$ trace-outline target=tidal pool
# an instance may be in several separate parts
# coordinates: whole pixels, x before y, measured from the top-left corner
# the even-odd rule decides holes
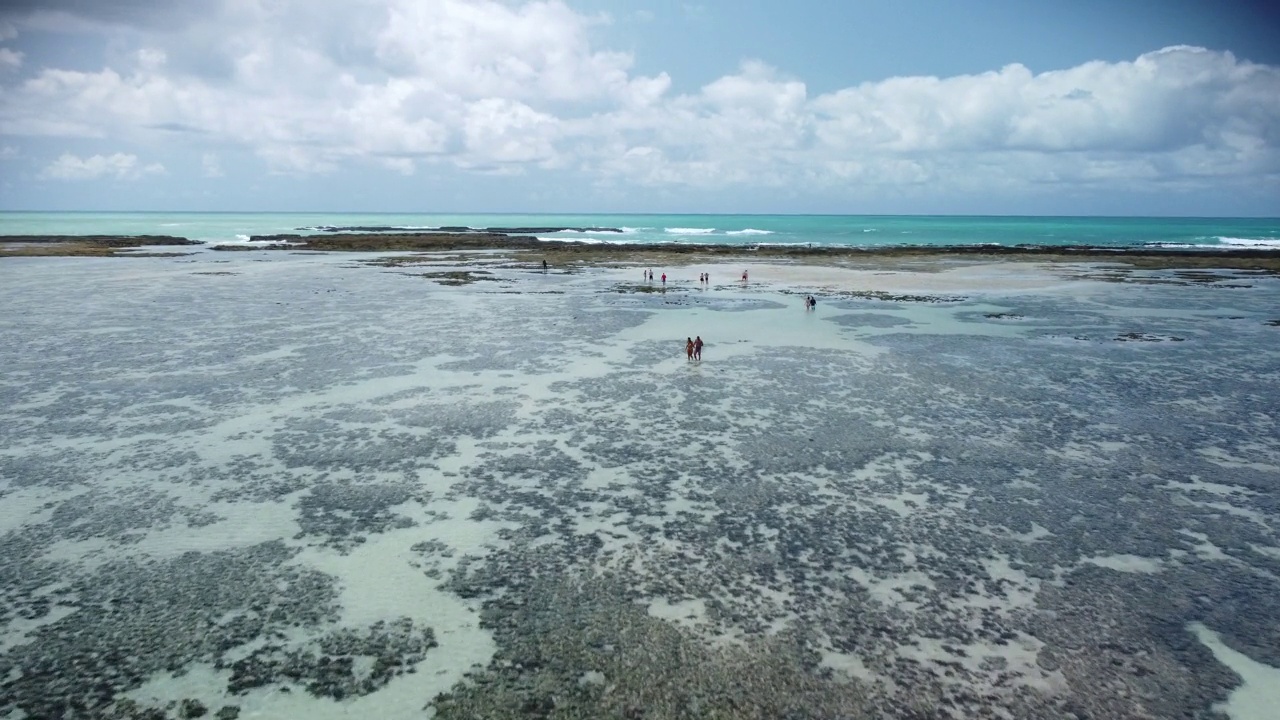
[[[748,285],[735,264],[668,269],[668,287],[638,283],[639,268],[541,268],[487,257],[387,268],[363,254],[201,253],[179,258],[9,258],[0,268],[0,718],[681,717],[1257,717],[1280,678],[1280,281],[1251,272],[1180,274],[1075,265],[945,262],[914,270],[752,264]],[[698,334],[707,342],[702,363],[685,360],[684,339]]]

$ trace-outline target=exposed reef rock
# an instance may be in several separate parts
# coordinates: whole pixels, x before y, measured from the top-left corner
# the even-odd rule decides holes
[[[535,226],[501,227],[474,228],[467,226],[442,226],[438,228],[424,228],[424,230],[454,233],[511,234],[521,234],[525,235],[548,234],[563,232],[577,232],[581,233],[592,232],[623,233],[621,228],[601,227]],[[366,233],[402,233],[409,229],[401,226],[316,226],[299,228],[303,231],[315,231],[333,233],[361,232]]]
[[[0,258],[17,256],[98,256],[133,257],[166,257],[182,255],[187,253],[153,253],[137,252],[136,248],[152,246],[186,246],[203,245],[201,242],[179,237],[155,235],[125,236],[95,235],[0,235]]]
[[[115,248],[126,248],[146,246],[180,246],[201,245],[201,242],[181,237],[162,235],[119,236],[109,235],[2,235],[0,239],[0,244],[33,244],[85,243]]]

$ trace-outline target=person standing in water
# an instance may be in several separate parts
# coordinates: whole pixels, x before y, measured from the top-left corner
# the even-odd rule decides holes
[[[702,350],[704,343],[700,336],[697,337],[693,344],[693,359],[700,361]]]
[[[687,356],[690,361],[694,359],[695,345],[694,341],[691,338],[687,338],[686,346],[686,350]]]

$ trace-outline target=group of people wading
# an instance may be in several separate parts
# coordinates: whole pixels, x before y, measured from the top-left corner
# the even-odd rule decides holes
[[[704,343],[701,337],[686,338],[686,354],[689,361],[701,361]],[[804,306],[807,311],[816,309],[816,298],[810,295],[803,299]],[[652,269],[644,269],[642,273],[642,278],[648,281],[654,280],[654,274]],[[700,284],[709,284],[709,273],[700,273],[698,279]],[[664,288],[667,281],[667,275],[664,271],[660,277]],[[742,274],[742,281],[747,283],[748,273],[745,269]]]

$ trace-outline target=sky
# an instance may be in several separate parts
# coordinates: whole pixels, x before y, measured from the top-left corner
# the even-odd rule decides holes
[[[480,212],[612,212],[1280,216],[1280,9],[1242,0],[790,0],[343,0],[3,0],[0,4],[0,210]]]

